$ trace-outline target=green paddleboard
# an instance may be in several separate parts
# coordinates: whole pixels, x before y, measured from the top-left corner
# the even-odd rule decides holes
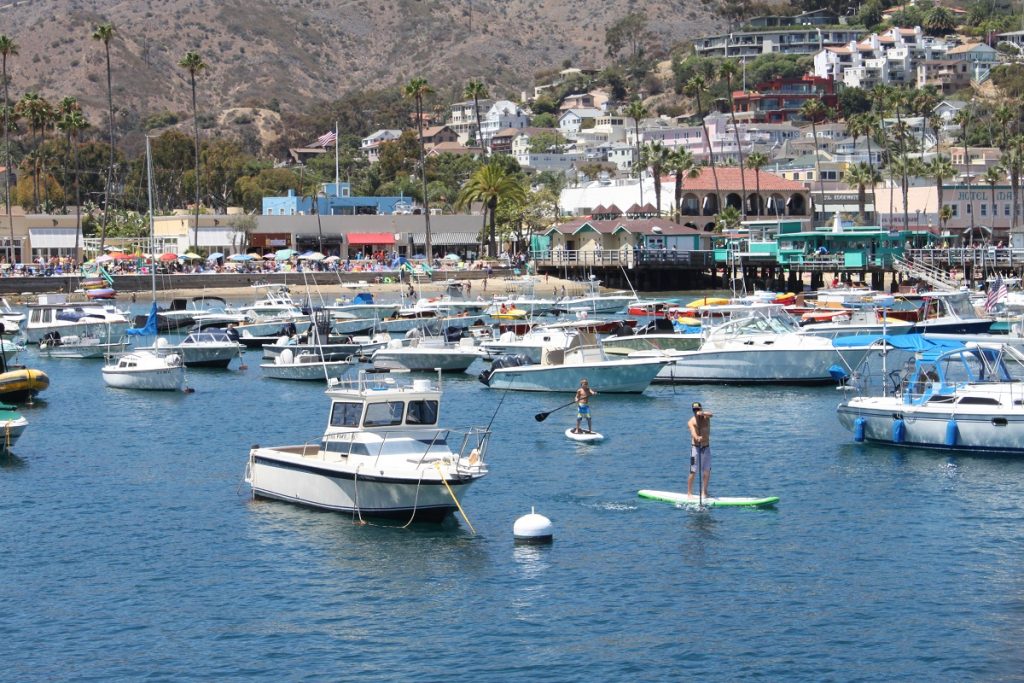
[[[779,502],[779,497],[704,497],[703,502],[704,507],[772,507]],[[683,493],[653,490],[639,490],[638,495],[642,498],[677,505],[701,505],[701,499],[696,495],[688,495]]]

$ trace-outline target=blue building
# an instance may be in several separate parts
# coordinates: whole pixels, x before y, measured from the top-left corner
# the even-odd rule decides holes
[[[412,199],[399,196],[372,196],[368,197],[352,196],[350,182],[324,183],[317,197],[317,213],[324,215],[366,215],[414,213]],[[262,204],[262,215],[307,215],[313,213],[312,201],[310,197],[297,196],[295,190],[289,189],[287,196],[264,197]]]

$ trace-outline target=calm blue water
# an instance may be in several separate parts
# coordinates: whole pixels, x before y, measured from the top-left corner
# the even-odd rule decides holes
[[[348,517],[251,500],[241,479],[249,445],[297,443],[320,435],[328,405],[319,386],[262,380],[256,352],[248,353],[249,370],[190,372],[195,395],[120,392],[103,386],[98,362],[25,359],[52,377],[46,403],[24,411],[32,425],[0,468],[0,655],[6,680],[553,680],[677,680],[686,677],[781,680],[1010,680],[1024,672],[1024,573],[1021,569],[1024,463],[854,444],[833,416],[837,395],[833,389],[653,388],[641,397],[596,396],[594,425],[609,437],[597,447],[570,444],[561,433],[574,417],[568,408],[537,424],[532,415],[564,403],[563,396],[507,393],[494,419],[489,475],[463,498],[477,536],[462,521],[405,530],[354,526]],[[782,496],[778,510],[694,512],[636,498],[637,488],[684,489],[686,424],[692,399],[715,413],[713,494]],[[487,425],[502,396],[467,376],[446,382],[446,425]],[[549,547],[514,547],[511,524],[532,506],[554,521],[557,540]]]

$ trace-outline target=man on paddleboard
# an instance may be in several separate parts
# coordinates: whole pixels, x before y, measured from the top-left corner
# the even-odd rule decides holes
[[[582,379],[579,387],[575,395],[578,410],[576,420],[576,426],[574,433],[581,433],[581,420],[585,418],[588,426],[587,431],[592,433],[592,417],[589,404],[589,398],[598,393],[589,387],[588,379]]]
[[[690,467],[687,485],[687,495],[692,497],[692,491],[694,478],[699,466],[701,473],[701,491],[703,497],[708,498],[708,489],[711,473],[710,420],[714,414],[704,411],[699,402],[692,403],[693,417],[687,422],[691,438],[691,450]]]

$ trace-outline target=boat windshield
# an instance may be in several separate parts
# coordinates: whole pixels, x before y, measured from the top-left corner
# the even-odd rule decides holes
[[[967,295],[962,296],[942,297],[950,314],[960,318],[975,318],[977,315]]]
[[[360,418],[362,411],[362,403],[354,402],[335,402],[332,408],[330,420],[330,426],[335,427],[358,427]]]
[[[401,424],[404,410],[404,401],[389,401],[387,402],[369,403],[366,408],[366,412],[363,423],[365,427],[396,426]]]
[[[406,418],[406,423],[412,425],[432,425],[437,423],[439,406],[439,402],[435,400],[417,400],[409,402]]]

